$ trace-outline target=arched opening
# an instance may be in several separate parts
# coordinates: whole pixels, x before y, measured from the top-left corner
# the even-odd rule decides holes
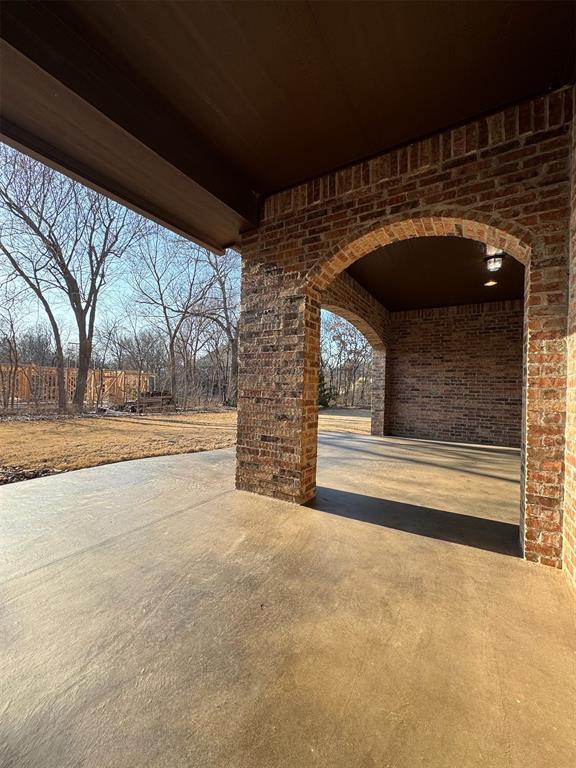
[[[335,307],[331,309],[322,307],[320,333],[320,363],[318,397],[320,409],[336,409],[349,411],[362,410],[369,416],[372,393],[372,373],[374,352],[384,348],[379,341],[370,341],[366,335],[352,319],[347,319],[345,311],[341,312]]]
[[[530,317],[523,311],[530,306],[530,273],[532,246],[524,232],[511,234],[492,223],[442,216],[391,223],[377,230],[363,233],[336,250],[308,276],[315,286],[326,292],[339,276],[346,275],[360,282],[360,287],[371,291],[388,314],[387,383],[383,390],[383,424],[380,433],[401,462],[412,464],[415,483],[429,483],[429,493],[445,494],[444,504],[428,504],[433,518],[448,512],[456,515],[458,523],[475,531],[468,543],[503,551],[513,551],[511,540],[520,538],[522,551],[531,549],[526,537],[527,478],[530,474],[529,456],[530,434],[535,418],[527,418],[530,387],[528,368]],[[448,250],[458,238],[469,256],[476,249],[478,271],[471,276],[476,279],[487,270],[483,260],[486,245],[504,253],[506,268],[498,276],[501,283],[515,284],[513,294],[481,284],[482,291],[467,292],[456,276],[452,281],[452,291],[437,297],[429,275],[422,270],[422,261],[409,265],[410,253],[419,241],[433,239]],[[395,248],[405,261],[404,272],[419,277],[413,282],[430,294],[425,302],[420,295],[411,305],[402,306],[402,297],[389,302],[378,290],[390,275],[377,274],[376,264],[385,264]],[[409,489],[406,495],[394,482],[388,491],[396,495],[395,504],[418,500],[418,510],[425,505]],[[326,490],[319,477],[319,505],[326,504]],[[440,259],[427,265],[433,271],[442,273]],[[363,276],[359,264],[371,260],[371,267]],[[353,506],[363,507],[358,493]],[[411,294],[408,282],[404,294]],[[447,482],[451,474],[456,483]],[[467,536],[460,531],[454,537]]]
[[[526,266],[530,263],[533,248],[531,235],[527,230],[513,222],[503,220],[495,215],[476,212],[472,214],[459,211],[437,211],[425,216],[392,219],[379,227],[369,226],[356,232],[344,242],[339,244],[319,263],[312,268],[308,276],[309,284],[320,291],[324,290],[337,276],[355,262],[372,252],[387,245],[406,240],[423,237],[457,237],[473,240],[505,252]]]
[[[322,408],[321,391],[324,385],[326,393],[330,394],[330,389],[335,387],[334,402],[338,407],[350,405],[351,409],[361,407],[369,418],[369,433],[376,435],[384,435],[385,411],[385,387],[386,353],[385,335],[381,323],[378,331],[369,321],[369,309],[363,308],[365,316],[356,313],[348,307],[330,303],[330,296],[326,295],[322,305],[320,333],[319,403]],[[335,386],[334,375],[327,363],[329,357],[336,358],[336,364],[338,379]],[[343,359],[346,367],[343,393],[340,378]]]

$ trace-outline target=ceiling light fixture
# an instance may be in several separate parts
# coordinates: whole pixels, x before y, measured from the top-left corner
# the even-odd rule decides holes
[[[504,253],[500,250],[493,246],[488,245],[486,248],[486,253],[485,260],[486,266],[489,272],[496,272],[500,270],[502,266],[504,258]]]
[[[497,285],[497,281],[493,280],[490,280],[486,282],[485,281],[484,286],[488,287],[492,287],[496,285]]]

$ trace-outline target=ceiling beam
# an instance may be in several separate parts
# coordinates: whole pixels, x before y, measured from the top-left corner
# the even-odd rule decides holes
[[[8,1],[3,2],[1,36],[6,42],[105,116],[224,204],[252,226],[258,223],[258,196],[244,175],[224,158],[202,137],[195,132],[193,126],[157,93],[135,78],[126,69],[115,62],[113,56],[102,43],[82,30],[68,7],[61,3]],[[24,137],[13,136],[13,140],[26,145]],[[166,125],[170,126],[170,138],[166,140]]]
[[[46,144],[42,139],[5,119],[1,120],[0,141],[61,172],[64,168],[68,176],[140,214],[158,223],[185,238],[190,238],[199,245],[219,255],[224,253],[225,247],[214,241],[206,234],[197,230],[191,230],[188,222],[178,220],[172,211],[166,211],[144,199],[133,191],[121,186],[114,180],[95,173],[91,168],[57,149],[52,145]],[[235,247],[236,243],[229,243],[230,247]]]

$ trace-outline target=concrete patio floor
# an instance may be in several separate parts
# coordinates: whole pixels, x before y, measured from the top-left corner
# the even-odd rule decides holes
[[[305,508],[233,490],[234,450],[155,458],[78,471],[0,488],[1,577],[0,652],[0,765],[4,768],[144,768],[306,768],[414,768],[419,765],[443,768],[574,765],[574,605],[564,574],[519,560],[516,548],[519,487],[518,451],[333,433],[321,435],[317,501]]]

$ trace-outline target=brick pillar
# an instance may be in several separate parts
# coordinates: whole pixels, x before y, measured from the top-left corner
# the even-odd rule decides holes
[[[297,277],[285,272],[277,265],[245,261],[243,267],[241,312],[239,346],[238,427],[236,488],[300,503],[310,500],[315,494],[317,442],[320,305],[319,297],[313,293],[306,294],[297,283]]]
[[[384,349],[377,349],[373,349],[372,366],[371,397],[371,434],[377,436],[383,436],[385,433],[385,385],[386,360],[386,353]]]
[[[528,274],[525,317],[527,350],[526,381],[526,405],[523,446],[525,454],[523,485],[523,503],[521,527],[525,557],[529,560],[560,568],[562,561],[562,514],[564,471],[564,444],[566,369],[565,344],[567,290],[566,270],[562,265],[538,266],[532,263]]]

